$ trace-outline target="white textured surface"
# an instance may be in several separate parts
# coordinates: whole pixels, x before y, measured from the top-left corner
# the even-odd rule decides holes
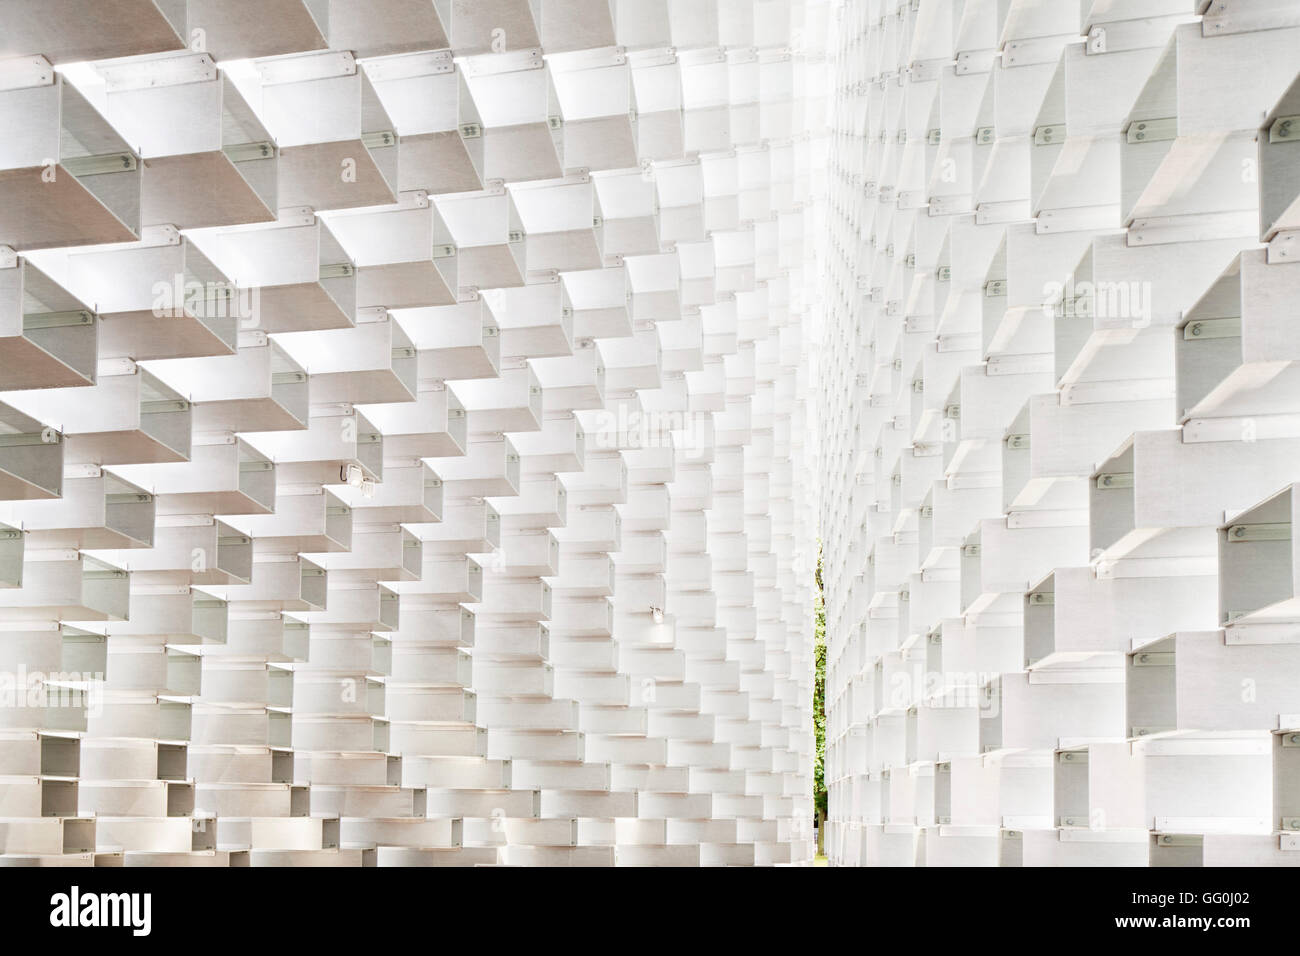
[[[827,325],[818,384],[827,619],[827,854],[835,865],[1292,865],[1300,805],[1300,610],[1293,520],[1300,477],[1296,238],[1300,143],[1283,119],[1300,115],[1300,34],[1292,7],[1273,3],[917,1],[838,4],[827,250]]]
[[[0,709],[0,862],[81,863],[123,853],[126,864],[631,865],[798,864],[812,859],[814,486],[806,324],[816,296],[815,201],[824,191],[825,120],[827,4],[811,0],[544,0],[335,2],[192,0],[169,25],[150,1],[110,3],[101,23],[58,17],[34,0],[0,10],[0,115],[0,244],[15,250],[0,272],[0,421],[0,518],[16,531],[0,541],[0,671],[46,694],[13,690]]]

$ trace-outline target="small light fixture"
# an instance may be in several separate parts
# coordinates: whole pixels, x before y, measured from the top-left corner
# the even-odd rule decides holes
[[[662,609],[658,607],[653,606],[650,608],[655,624],[662,624],[664,620],[664,613]]]

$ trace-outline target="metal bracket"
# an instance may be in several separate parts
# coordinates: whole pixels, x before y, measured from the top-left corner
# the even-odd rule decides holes
[[[223,151],[230,161],[236,164],[255,160],[272,159],[276,158],[276,148],[274,143],[270,141],[260,141],[232,145],[223,147]]]
[[[180,246],[182,239],[179,230],[174,224],[164,223],[142,226],[140,232],[140,247]]]
[[[1062,36],[1048,36],[1022,39],[1006,43],[1002,51],[1002,67],[1008,68],[1053,62],[1060,57],[1062,47],[1066,41]]]
[[[1102,473],[1097,476],[1095,483],[1096,489],[1107,490],[1112,490],[1130,488],[1134,487],[1134,477],[1132,473]]]
[[[1183,329],[1183,339],[1187,341],[1230,338],[1240,338],[1242,334],[1241,317],[1198,320],[1187,324]]]
[[[128,152],[76,157],[61,158],[60,165],[75,178],[130,171],[137,169],[137,161],[135,156]]]
[[[112,358],[98,358],[96,376],[136,375],[138,371],[138,366],[132,359],[125,357],[116,357]]]
[[[954,71],[956,75],[965,75],[991,72],[995,59],[999,56],[999,51],[992,49],[983,50],[967,51],[957,53]]]
[[[1007,200],[978,203],[975,210],[976,223],[982,225],[987,224],[1008,223],[1030,218],[1028,200]]]
[[[1053,370],[1052,355],[1048,353],[1026,353],[1011,355],[996,355],[990,356],[984,366],[985,374],[990,376],[1001,375],[1013,375],[1039,373]]]
[[[401,55],[369,59],[364,65],[365,71],[373,83],[451,73],[455,71],[452,50],[423,51]]]
[[[941,66],[946,65],[946,61],[939,60],[915,61],[909,67],[906,72],[909,82],[916,83],[934,81],[939,79]]]
[[[1155,834],[1157,844],[1163,847],[1201,847],[1203,843],[1203,836],[1199,834]]]
[[[1288,231],[1279,231],[1275,237],[1268,243],[1266,255],[1267,263],[1272,264],[1284,262],[1300,261],[1300,230],[1292,230]]]
[[[1227,530],[1227,540],[1231,543],[1290,540],[1292,536],[1290,522],[1273,522],[1271,523],[1237,524],[1230,526]]]
[[[140,415],[163,414],[189,411],[190,405],[188,401],[181,399],[172,400],[164,399],[153,401],[145,401],[140,403],[139,411]]]
[[[1178,121],[1175,117],[1142,120],[1131,122],[1126,131],[1126,141],[1130,144],[1170,141],[1177,137]]]
[[[7,57],[0,60],[0,92],[42,86],[50,86],[54,84],[56,75],[53,67],[43,55],[21,57]]]
[[[84,310],[24,314],[22,322],[23,331],[92,325],[93,321],[93,313]]]
[[[1132,655],[1133,667],[1174,666],[1176,656],[1174,652],[1141,652]]]
[[[1278,117],[1269,128],[1269,143],[1300,142],[1300,115]]]
[[[1034,142],[1035,146],[1052,145],[1059,145],[1066,140],[1066,128],[1063,124],[1039,126],[1034,130]]]
[[[146,493],[138,493],[126,492],[124,493],[111,493],[104,496],[105,504],[110,505],[131,504],[148,503],[153,501],[153,495]]]
[[[1202,20],[1202,35],[1206,37],[1216,37],[1247,32],[1296,26],[1300,25],[1300,12],[1292,0],[1256,0],[1250,3],[1232,3],[1218,2],[1209,4]]]
[[[356,75],[357,68],[354,56],[349,50],[312,52],[257,60],[254,64],[263,85],[275,85]]]
[[[321,264],[319,268],[318,275],[319,280],[325,280],[352,277],[355,273],[355,269],[351,263],[335,263],[331,264]]]
[[[1215,239],[1257,237],[1259,225],[1257,209],[1242,210],[1154,217],[1134,220],[1126,235],[1127,246],[1136,246]]]
[[[1131,727],[1129,736],[1133,738],[1148,737],[1157,734],[1167,732],[1175,728],[1156,726],[1150,727],[1134,726]]]
[[[57,430],[50,428],[42,432],[28,433],[0,433],[0,447],[9,447],[58,444],[61,436]],[[67,472],[67,466],[65,466],[65,477],[68,477]]]
[[[218,73],[215,61],[208,53],[179,52],[141,60],[134,59],[115,63],[102,63],[94,69],[105,79],[106,92],[110,93],[200,82],[209,82],[217,79]]]

